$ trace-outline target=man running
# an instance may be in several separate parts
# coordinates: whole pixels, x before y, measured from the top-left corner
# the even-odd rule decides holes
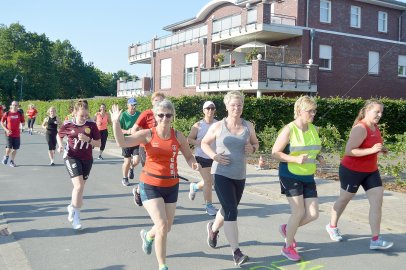
[[[9,166],[16,167],[15,160],[16,155],[17,151],[20,147],[20,123],[24,127],[25,120],[23,114],[18,111],[18,107],[19,105],[18,101],[13,101],[8,112],[4,113],[1,119],[1,125],[5,132],[7,138],[6,143],[6,151],[2,161],[2,163],[6,166],[10,158]],[[11,153],[11,158],[10,157]]]
[[[135,166],[139,163],[139,145],[131,147],[126,147],[122,148],[122,153],[124,160],[122,167],[122,182],[123,186],[129,186],[129,182],[128,178],[133,179],[134,177],[134,170]],[[129,98],[127,102],[127,110],[123,112],[120,116],[120,126],[124,135],[124,136],[128,136],[132,134],[132,128],[140,115],[140,112],[136,111],[137,101],[135,98]]]

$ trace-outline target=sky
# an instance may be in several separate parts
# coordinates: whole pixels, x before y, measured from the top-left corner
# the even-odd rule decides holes
[[[195,16],[210,0],[174,0],[170,1],[164,0],[75,0],[0,0],[0,24],[8,25],[18,22],[25,27],[27,32],[35,32],[39,34],[45,34],[51,41],[62,40],[68,40],[81,53],[85,62],[93,62],[94,66],[105,72],[116,72],[120,70],[127,70],[130,74],[141,76],[150,75],[150,66],[145,64],[128,65],[128,46],[133,43],[150,41],[154,36],[162,37],[170,33],[161,29],[166,26]],[[405,3],[406,0],[399,0]]]
[[[116,72],[120,70],[127,70],[130,74],[141,76],[150,75],[150,66],[145,64],[129,65],[128,60],[128,46],[133,43],[150,41],[156,34],[159,38],[170,33],[161,29],[166,26],[187,19],[195,17],[200,10],[207,4],[210,0],[175,0],[171,1],[161,0],[150,1],[136,0],[21,0],[0,0],[0,23],[8,26],[12,23],[19,23],[24,26],[27,32],[35,32],[39,34],[45,34],[51,41],[62,40],[68,40],[81,53],[85,63],[93,62],[94,66],[105,72]]]

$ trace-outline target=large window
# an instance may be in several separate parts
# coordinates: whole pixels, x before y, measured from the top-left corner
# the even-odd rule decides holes
[[[368,64],[368,73],[371,74],[375,74],[373,75],[379,74],[379,52],[370,51],[369,53]]]
[[[405,77],[406,77],[406,55],[399,55],[398,58],[398,76]]]
[[[320,22],[329,23],[331,23],[331,1],[325,0],[320,0]]]
[[[332,47],[327,45],[320,45],[319,50],[319,69],[326,70],[331,70],[332,52]]]
[[[361,8],[357,6],[351,6],[351,18],[350,23],[351,27],[360,28],[361,26]]]
[[[172,59],[170,58],[166,58],[168,59],[162,59],[161,62],[161,72],[160,83],[161,89],[170,89],[171,87],[171,67]]]
[[[378,31],[386,33],[387,32],[388,14],[385,12],[379,11],[378,14]]]
[[[195,53],[187,54],[185,56],[185,71],[184,86],[195,86],[196,84],[197,73],[198,63],[198,54],[196,51]]]

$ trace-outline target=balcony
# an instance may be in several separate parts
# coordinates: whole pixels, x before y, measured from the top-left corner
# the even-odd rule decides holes
[[[152,43],[150,42],[145,42],[145,43],[133,45],[129,47],[129,63],[142,63],[149,64],[151,63],[152,51]]]
[[[306,93],[313,92],[317,92],[317,66],[281,64],[260,60],[262,61],[254,61],[250,64],[226,67],[204,70],[200,70],[200,83],[196,88],[196,92],[223,92],[233,90],[240,90],[246,92],[274,93],[279,92],[302,92]]]
[[[143,82],[142,80],[138,80],[136,81],[118,81],[117,97],[127,97],[142,96],[149,95],[150,91],[142,89],[145,88],[145,82],[143,86]]]

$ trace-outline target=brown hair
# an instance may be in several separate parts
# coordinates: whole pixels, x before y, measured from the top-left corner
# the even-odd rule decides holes
[[[88,110],[88,102],[85,100],[79,100],[75,103],[74,107],[74,111],[75,113],[79,110],[81,109],[86,110]]]
[[[162,100],[165,99],[165,94],[161,92],[154,92],[151,96],[151,100],[152,102],[155,98],[156,97],[160,97]]]
[[[358,123],[359,122],[365,118],[365,113],[374,105],[381,105],[382,107],[384,106],[383,103],[378,100],[374,99],[369,99],[371,100],[367,100],[364,105],[360,110],[353,124],[353,126],[357,125]]]

